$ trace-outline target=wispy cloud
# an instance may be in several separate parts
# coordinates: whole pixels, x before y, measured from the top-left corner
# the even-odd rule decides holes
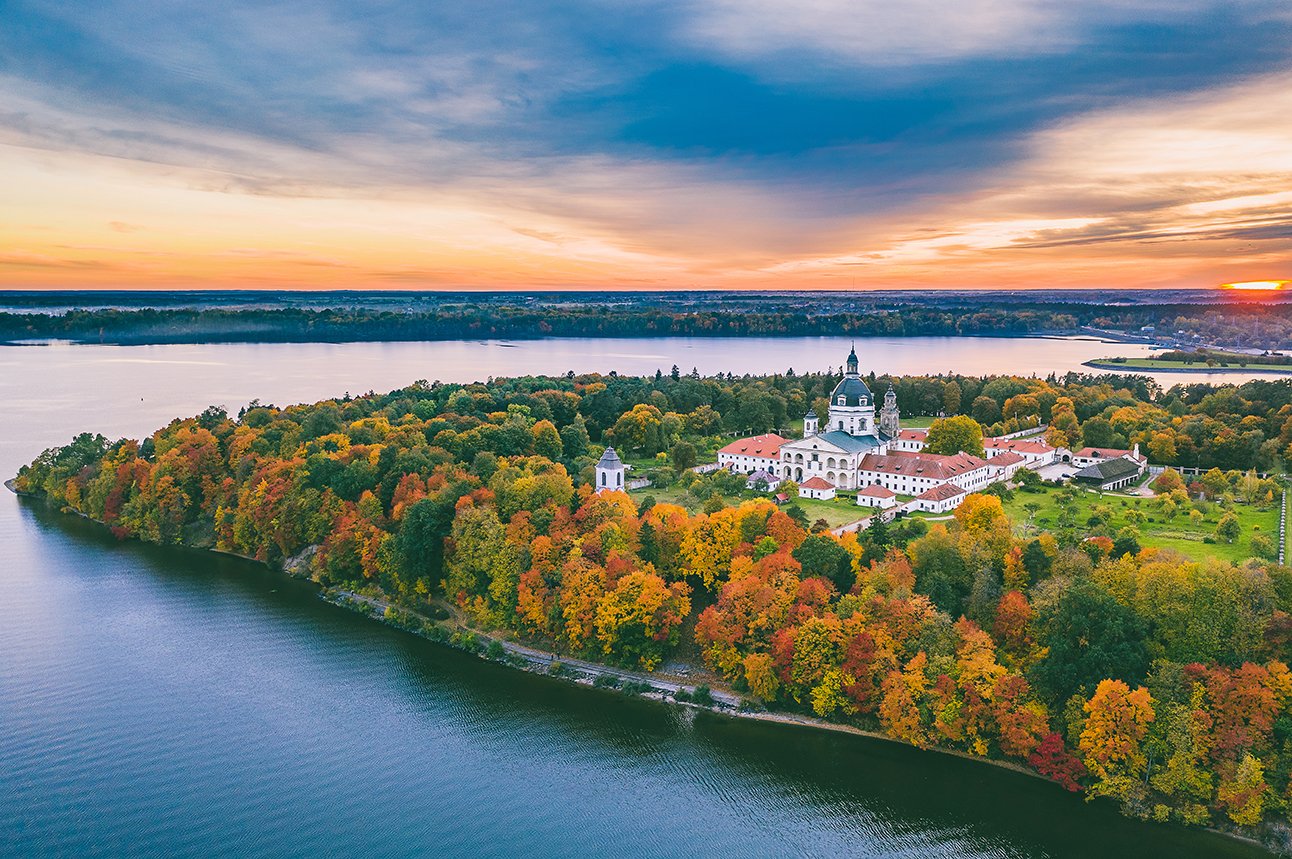
[[[937,276],[936,270],[975,282],[1004,275],[1012,281],[1087,279],[1094,273],[1127,285],[1189,284],[1210,286],[1222,272],[1258,273],[1292,266],[1292,194],[1285,190],[1292,182],[1292,74],[1276,74],[1163,103],[1139,102],[1077,117],[1031,137],[1025,158],[996,173],[982,190],[921,212],[919,219],[940,224],[939,235],[929,237],[913,226],[890,225],[887,233],[854,253],[785,262],[774,269],[775,273],[822,274],[848,266],[869,267],[878,277]]]

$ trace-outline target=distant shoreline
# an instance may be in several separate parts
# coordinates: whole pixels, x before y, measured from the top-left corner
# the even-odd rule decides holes
[[[235,334],[227,336],[160,337],[156,338],[110,337],[95,339],[80,337],[18,338],[0,339],[0,347],[99,346],[121,347],[183,345],[306,345],[315,344],[338,345],[353,343],[377,344],[386,343],[494,342],[506,346],[512,343],[571,340],[635,340],[646,341],[668,339],[734,340],[755,338],[792,339],[854,339],[858,341],[877,339],[903,340],[928,338],[1001,340],[1034,339],[1073,339],[1112,343],[1117,341],[1077,330],[1056,330],[1012,333],[933,333],[851,332],[838,334],[814,332],[616,332],[559,333],[549,334],[489,334],[456,336],[363,337],[359,331],[352,337],[305,336],[298,338],[266,339]]]
[[[1198,367],[1181,363],[1177,366],[1171,366],[1174,362],[1163,362],[1151,365],[1129,362],[1115,362],[1107,360],[1097,359],[1083,362],[1083,366],[1097,369],[1149,373],[1160,373],[1215,374],[1252,372],[1267,373],[1282,375],[1292,375],[1292,367],[1252,362],[1245,366],[1208,366]]]

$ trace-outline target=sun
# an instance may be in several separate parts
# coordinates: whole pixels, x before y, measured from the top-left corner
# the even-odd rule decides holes
[[[1259,281],[1237,282],[1222,284],[1220,289],[1251,291],[1275,291],[1283,289],[1285,285],[1292,282],[1287,280],[1265,280]]]

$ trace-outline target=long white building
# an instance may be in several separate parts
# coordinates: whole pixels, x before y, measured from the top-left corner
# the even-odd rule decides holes
[[[845,374],[832,391],[824,420],[811,409],[804,418],[804,437],[792,441],[771,433],[734,441],[718,451],[718,465],[746,475],[761,469],[778,478],[811,485],[810,492],[823,494],[825,485],[837,490],[873,490],[858,496],[857,503],[864,506],[888,506],[888,494],[914,497],[915,508],[937,513],[953,508],[965,494],[980,491],[994,482],[1011,480],[1019,468],[1037,468],[1055,461],[1056,449],[1037,439],[991,438],[984,439],[985,458],[963,452],[945,456],[925,452],[928,429],[901,429],[895,391],[890,384],[879,409],[871,391],[859,373],[855,349],[848,355]],[[1085,450],[1081,454],[1105,457],[1129,452]]]

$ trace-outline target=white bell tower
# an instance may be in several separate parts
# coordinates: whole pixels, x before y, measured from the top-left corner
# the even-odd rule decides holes
[[[595,488],[598,493],[605,491],[625,491],[625,466],[612,447],[607,447],[605,451],[595,467]]]

